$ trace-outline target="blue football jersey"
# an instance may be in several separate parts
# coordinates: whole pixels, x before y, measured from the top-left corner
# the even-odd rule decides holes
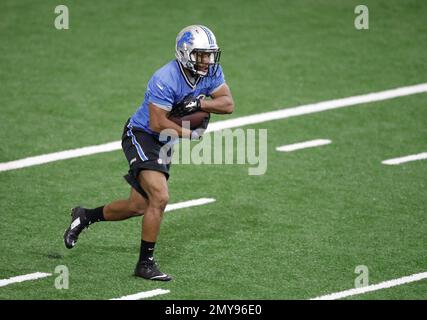
[[[218,66],[218,69],[214,76],[208,77],[199,77],[193,85],[185,74],[182,66],[177,60],[173,60],[155,72],[149,81],[147,87],[143,103],[131,117],[130,124],[134,127],[140,128],[158,138],[160,136],[150,129],[150,125],[149,110],[148,105],[151,103],[164,110],[171,111],[174,106],[189,96],[197,97],[201,95],[209,96],[217,90],[225,81],[221,66]]]

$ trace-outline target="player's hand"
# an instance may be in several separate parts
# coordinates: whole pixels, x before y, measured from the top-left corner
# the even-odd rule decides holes
[[[201,99],[199,98],[195,98],[190,96],[186,98],[175,106],[170,113],[171,116],[178,117],[182,117],[184,116],[195,112],[201,110]]]

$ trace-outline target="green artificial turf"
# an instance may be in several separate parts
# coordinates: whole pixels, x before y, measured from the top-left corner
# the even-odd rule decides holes
[[[0,173],[0,205],[2,216],[0,227],[0,279],[39,271],[53,273],[52,277],[0,287],[0,299],[108,299],[158,288],[167,289],[171,292],[152,299],[305,299],[353,288],[356,265],[366,265],[369,269],[369,284],[427,271],[427,185],[427,160],[395,166],[382,165],[383,160],[427,151],[426,107],[427,93],[410,96],[244,127],[244,129],[268,129],[268,171],[262,176],[248,176],[249,165],[174,165],[171,170],[170,203],[206,197],[216,198],[213,204],[166,212],[155,254],[162,270],[175,276],[171,283],[150,282],[131,276],[139,251],[141,218],[96,224],[82,234],[75,249],[66,250],[61,236],[69,223],[69,209],[77,204],[94,207],[128,196],[129,187],[121,176],[128,170],[122,151],[117,151],[67,160]],[[186,1],[65,1],[70,11],[70,30],[54,29],[56,1],[1,1],[0,6],[0,161],[4,162],[42,154],[119,140],[124,123],[141,103],[147,82],[153,72],[174,57],[174,37],[183,26],[196,23],[206,24],[214,31],[222,50],[222,66],[235,100],[235,112],[230,116],[213,116],[213,121],[426,82],[427,27],[423,18],[427,13],[425,1],[366,1],[370,14],[370,30],[357,31],[354,27],[356,1],[236,1],[210,3]],[[419,282],[348,298],[353,299],[426,299],[426,279]],[[275,147],[318,138],[331,139],[333,144],[289,153],[277,152]],[[54,268],[65,264],[70,270],[69,290],[56,290]]]

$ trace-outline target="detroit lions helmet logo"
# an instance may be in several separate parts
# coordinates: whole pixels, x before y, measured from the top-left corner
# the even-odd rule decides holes
[[[178,42],[178,47],[182,47],[187,43],[191,45],[193,42],[194,38],[191,32],[189,31],[188,31],[184,33]]]

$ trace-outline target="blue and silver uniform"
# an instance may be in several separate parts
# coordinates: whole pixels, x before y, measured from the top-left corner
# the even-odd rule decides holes
[[[160,134],[153,132],[150,128],[149,110],[148,106],[150,102],[159,107],[170,112],[174,106],[189,96],[197,97],[201,95],[208,96],[212,95],[217,89],[225,83],[225,81],[221,66],[218,66],[218,69],[213,76],[199,77],[193,85],[187,77],[182,66],[177,60],[173,60],[155,72],[148,83],[143,103],[132,116],[129,123],[134,127],[140,128],[154,136],[158,139]]]

